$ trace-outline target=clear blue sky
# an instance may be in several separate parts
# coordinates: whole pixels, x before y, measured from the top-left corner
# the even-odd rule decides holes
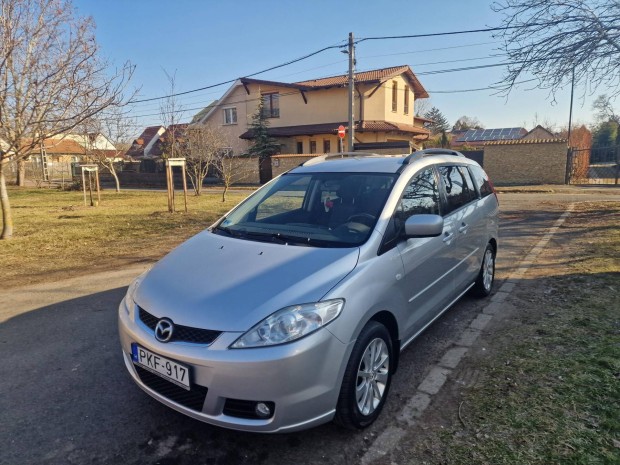
[[[238,0],[234,1],[196,0],[161,1],[157,0],[74,0],[80,15],[92,15],[97,25],[96,35],[104,56],[118,65],[129,59],[136,67],[133,85],[141,88],[138,98],[157,97],[168,92],[169,86],[163,70],[176,74],[177,91],[184,91],[243,76],[301,56],[327,46],[345,42],[350,31],[357,37],[416,34],[473,29],[499,25],[501,18],[489,8],[489,0],[399,1],[382,2],[363,0],[348,2],[317,0],[312,1]],[[493,95],[495,91],[487,88],[502,79],[502,67],[429,75],[425,72],[502,62],[500,43],[487,32],[463,35],[416,39],[369,41],[359,44],[356,49],[358,71],[400,65],[410,65],[431,96],[431,104],[439,108],[452,124],[462,115],[477,117],[486,128],[523,126],[530,130],[536,122],[549,122],[558,127],[568,124],[569,87],[558,91],[554,102],[545,90],[530,90],[531,84],[525,84],[506,97]],[[347,56],[336,50],[331,50],[291,66],[269,72],[255,77],[288,82],[347,73]],[[227,85],[181,97],[180,102],[186,110],[185,120],[225,92]],[[590,95],[577,87],[573,121],[588,123],[592,121],[591,101],[605,89]],[[142,126],[161,123],[158,102],[133,105],[133,111]],[[484,91],[447,93],[439,92],[479,88]]]

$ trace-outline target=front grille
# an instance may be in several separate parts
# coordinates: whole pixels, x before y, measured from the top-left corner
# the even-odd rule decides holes
[[[198,344],[203,344],[207,345],[212,343],[222,332],[212,330],[197,328],[175,324],[172,337],[169,342],[186,342]],[[139,318],[149,328],[154,331],[157,324],[160,318],[156,317],[139,306]]]
[[[187,390],[139,366],[134,365],[140,379],[146,386],[163,396],[190,409],[201,412],[207,394],[208,388],[197,385],[191,385],[191,389]]]
[[[244,400],[234,399],[226,399],[223,411],[224,414],[230,416],[247,419],[267,419],[257,415],[255,409],[257,402]],[[263,402],[269,406],[271,412],[270,419],[273,415],[275,405],[273,402]]]

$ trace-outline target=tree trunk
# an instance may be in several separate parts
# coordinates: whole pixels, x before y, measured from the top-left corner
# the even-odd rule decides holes
[[[17,161],[17,167],[16,182],[19,187],[25,187],[26,183],[25,184],[26,178],[26,169],[25,160],[22,159]]]
[[[200,192],[197,186],[196,182],[194,178],[195,175],[194,174],[190,172],[189,176],[193,191],[195,196],[199,196],[200,194]]]
[[[0,167],[0,200],[2,212],[3,225],[2,232],[0,239],[10,239],[13,234],[13,223],[10,206],[8,194],[6,186],[5,177],[3,172]]]
[[[120,193],[120,184],[118,176],[114,170],[112,173],[112,174],[115,180],[116,188],[116,192],[119,193]]]
[[[224,186],[224,189],[222,193],[222,202],[225,202],[226,200],[226,196],[228,188],[228,186],[226,183]]]
[[[103,165],[110,173],[113,177],[115,181],[115,188],[117,193],[121,192],[120,191],[120,182],[117,174],[115,169],[113,161],[109,161],[104,160]]]

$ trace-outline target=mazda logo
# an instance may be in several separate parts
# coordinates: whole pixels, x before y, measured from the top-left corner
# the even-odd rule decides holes
[[[163,342],[167,342],[171,340],[173,334],[174,328],[173,322],[169,319],[163,317],[157,324],[155,328],[155,336],[158,341]]]

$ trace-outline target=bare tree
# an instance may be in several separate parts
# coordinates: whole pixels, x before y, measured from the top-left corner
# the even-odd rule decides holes
[[[80,124],[107,108],[121,105],[125,88],[133,72],[133,67],[127,62],[118,70],[110,72],[109,64],[99,57],[99,49],[94,38],[94,23],[92,18],[78,17],[70,0],[0,0],[0,139],[4,140],[7,150],[0,153],[0,197],[3,219],[2,239],[11,238],[13,233],[13,223],[4,173],[10,160],[18,164],[18,185],[24,185],[24,163],[34,149],[46,139],[72,130]]]
[[[120,183],[116,165],[124,156],[131,143],[131,138],[135,132],[137,125],[134,119],[126,116],[121,107],[115,107],[85,122],[82,126],[82,144],[85,148],[86,156],[92,161],[111,174],[115,181],[116,192],[120,192]]]
[[[414,103],[415,107],[415,116],[418,117],[423,117],[423,115],[427,113],[432,107],[431,101],[430,98],[426,98],[422,99],[415,99]]]
[[[480,129],[484,129],[484,127],[480,121],[475,117],[471,117],[463,115],[456,121],[452,128],[453,131],[458,130]]]
[[[225,147],[230,145],[224,133],[217,128],[207,125],[194,125],[187,128],[185,132],[184,154],[186,158],[187,172],[193,187],[195,195],[199,196],[202,192],[202,186],[211,166],[213,166],[218,154],[222,153]]]
[[[169,95],[160,102],[160,115],[162,123],[166,130],[162,138],[162,156],[165,158],[172,158],[176,157],[177,141],[178,134],[177,127],[180,124],[183,107],[179,102],[175,94],[177,93],[176,82],[176,71],[170,75],[165,69],[164,72],[169,84]]]
[[[605,94],[598,96],[592,105],[592,109],[597,113],[595,114],[596,118],[599,123],[609,121],[613,122],[620,125],[620,114],[616,113],[613,107],[612,103],[612,99]]]
[[[256,164],[255,170],[258,169],[258,160],[254,158],[234,156],[232,149],[224,149],[219,152],[216,157],[214,166],[224,185],[224,189],[222,195],[222,202],[226,202],[226,195],[231,185],[235,183],[239,183],[247,180],[253,171],[252,167],[252,163]]]
[[[518,80],[528,74],[538,79],[537,87],[550,90],[551,94],[564,85],[570,83],[574,72],[575,82],[587,83],[590,88],[607,87],[613,95],[620,94],[620,2],[616,0],[501,0],[492,4],[492,9],[502,14],[504,30],[497,35],[503,40],[503,47],[507,54],[509,63],[501,85],[504,92],[509,92]]]

